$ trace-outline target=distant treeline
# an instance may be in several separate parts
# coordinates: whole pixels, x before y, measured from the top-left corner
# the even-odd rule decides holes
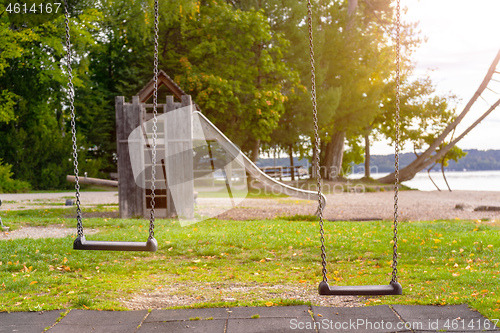
[[[445,169],[447,171],[475,171],[500,170],[500,150],[482,150],[472,149],[470,150],[464,150],[468,154],[457,162],[451,161]],[[372,173],[385,173],[394,171],[394,155],[373,155],[370,160]],[[259,167],[270,166],[289,166],[291,161],[287,158],[276,158],[276,160],[269,158],[259,159],[258,164]],[[400,166],[401,168],[412,162],[415,158],[415,154],[411,153],[404,153],[400,155]],[[304,159],[300,160],[296,156],[294,159],[294,165],[310,166],[310,162]],[[353,173],[362,173],[364,169],[364,164],[358,164],[353,167]],[[434,167],[434,170],[440,170],[439,164]]]
[[[473,171],[496,170],[500,170],[500,150],[489,150],[485,151],[474,149],[470,150],[463,150],[468,154],[457,162],[450,161],[448,166],[444,168],[447,171]],[[375,155],[370,158],[371,167],[376,168],[378,172],[384,173],[394,171],[394,155]],[[415,154],[411,153],[405,153],[400,155],[400,167],[404,167],[410,163],[415,159]],[[434,167],[434,170],[440,170],[441,166],[439,164]],[[355,171],[362,166],[362,165],[355,166]],[[372,169],[372,173],[377,171]]]
[[[291,158],[288,157],[284,158],[261,158],[257,161],[256,165],[261,168],[265,167],[284,166],[290,166],[290,159]],[[300,161],[298,157],[294,157],[294,166],[302,166],[306,168],[310,166],[312,164],[306,159],[301,159]]]

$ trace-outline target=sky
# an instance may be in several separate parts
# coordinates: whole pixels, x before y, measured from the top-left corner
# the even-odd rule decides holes
[[[418,28],[423,36],[427,36],[427,41],[413,54],[412,58],[416,63],[416,75],[422,75],[428,72],[437,89],[438,93],[452,93],[458,96],[459,100],[456,106],[457,112],[461,112],[481,83],[487,72],[500,47],[500,0],[401,0],[401,8],[407,8],[407,12],[402,14],[402,20],[409,22],[420,22]],[[459,142],[458,146],[463,149],[500,149],[500,106]],[[456,130],[460,133],[490,107],[483,99],[478,99],[469,113]],[[378,142],[373,145],[371,154],[391,154],[395,150],[384,142]],[[487,90],[486,102],[493,104],[500,96]],[[500,83],[496,83],[496,92],[500,93]],[[500,73],[493,76],[500,81]],[[411,147],[405,147],[405,151],[412,151]],[[490,87],[495,88],[495,84]]]

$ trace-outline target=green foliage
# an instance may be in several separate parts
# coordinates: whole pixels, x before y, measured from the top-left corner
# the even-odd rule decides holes
[[[12,165],[15,178],[27,181],[36,189],[53,189],[68,186],[65,179],[67,174],[72,173],[70,157],[71,142],[70,135],[67,131],[68,115],[67,102],[64,89],[68,81],[61,65],[65,53],[63,48],[64,24],[63,16],[60,15],[48,21],[32,21],[29,15],[21,25],[14,16],[2,15],[0,19],[0,35],[5,36],[8,52],[0,52],[0,98],[3,103],[0,109],[0,155],[5,162]],[[96,32],[94,24],[100,17],[94,8],[88,8],[77,11],[79,15],[70,23],[73,37],[74,61],[75,86],[81,84],[79,74],[85,71],[85,60],[82,56],[87,45],[91,44],[93,40],[92,34]]]
[[[451,161],[458,162],[458,160],[466,156],[467,152],[464,151],[460,148],[456,146],[453,146],[445,155],[439,162],[445,167],[449,166],[449,162]],[[439,151],[438,149],[436,153],[440,152]]]
[[[256,140],[269,140],[272,130],[278,126],[278,122],[284,111],[284,104],[287,98],[283,91],[283,83],[292,86],[296,84],[297,76],[287,63],[280,61],[288,44],[281,35],[273,35],[267,19],[259,10],[240,11],[223,2],[203,1],[199,8],[199,13],[192,18],[186,18],[178,28],[179,41],[168,51],[179,53],[178,71],[175,79],[193,98],[209,118],[227,135],[245,150],[252,149],[248,144]]]
[[[257,1],[173,0],[160,3],[159,68],[165,70],[193,99],[216,125],[246,152],[253,151],[260,141],[265,152],[273,148],[302,156],[310,156],[312,128],[309,84],[310,79],[308,30],[306,23],[307,7],[304,1],[283,0]],[[64,175],[72,173],[69,109],[65,68],[64,23],[61,9],[58,15],[0,15],[0,35],[2,39],[0,64],[0,157],[11,166],[15,178],[27,181],[36,189],[69,188]],[[80,169],[90,176],[103,177],[116,170],[116,144],[114,100],[116,96],[134,96],[152,76],[153,52],[153,2],[148,0],[85,1],[69,1],[74,81],[76,89],[75,105]],[[390,33],[393,13],[390,0],[380,0],[370,5],[361,1],[355,14],[348,14],[348,1],[315,2],[313,15],[316,62],[316,77],[320,131],[323,142],[327,143],[336,131],[345,131],[349,143],[356,142],[358,137],[373,129],[381,136],[392,137],[393,120],[394,58]],[[454,116],[444,98],[422,98],[433,94],[427,82],[403,82],[402,132],[404,141],[421,147]],[[419,42],[411,25],[404,25],[404,46],[408,52]],[[358,145],[352,145],[345,155],[345,163],[357,162],[362,151]],[[404,58],[404,78],[409,77],[411,62]],[[31,4],[39,0],[25,0]]]
[[[284,60],[292,68],[298,71],[301,86],[287,88],[286,92],[288,98],[284,105],[285,111],[271,137],[271,142],[263,148],[266,150],[277,145],[284,151],[291,153],[299,153],[300,157],[309,156],[313,134],[312,107],[310,97],[310,81],[311,72],[310,68],[308,27],[304,23],[307,19],[307,8],[305,2],[289,1],[266,1],[262,5],[266,14],[270,19],[274,33],[283,35],[290,42],[289,50],[284,56]],[[321,128],[331,121],[339,105],[342,88],[329,86],[326,82],[328,68],[327,64],[329,55],[324,52],[325,45],[327,45],[325,32],[320,29],[315,29],[314,33],[315,49],[317,98],[318,122]],[[319,18],[314,16],[314,25]]]
[[[8,123],[15,118],[14,111],[15,100],[18,96],[11,92],[7,90],[2,90],[0,96],[0,123]]]
[[[10,178],[14,175],[11,171],[12,166],[7,164],[3,164],[0,158],[0,193],[11,193],[26,192],[30,190],[30,184],[24,181],[17,180]]]
[[[358,2],[358,8],[352,13],[348,13],[348,1],[338,2],[331,6],[318,7],[324,17],[326,15],[330,18],[321,24],[325,31],[325,39],[329,41],[324,50],[325,60],[327,62],[326,83],[329,87],[342,87],[342,93],[339,106],[334,116],[330,122],[324,125],[327,136],[337,131],[345,131],[348,137],[359,133],[372,122],[376,114],[380,112],[378,106],[385,83],[391,75],[394,56],[392,48],[389,44],[391,36],[387,34],[384,27],[389,26],[392,18],[392,9],[389,1],[377,1],[377,8],[372,8],[364,2]]]
[[[401,146],[408,143],[412,145],[416,151],[424,148],[431,143],[438,135],[455,117],[455,110],[449,106],[457,98],[453,95],[439,96],[436,95],[436,88],[428,76],[411,81],[407,75],[403,75],[401,84],[400,135]],[[383,113],[379,114],[376,120],[377,132],[392,141],[396,138],[394,129],[395,123],[394,82],[386,86],[387,91],[382,106]]]

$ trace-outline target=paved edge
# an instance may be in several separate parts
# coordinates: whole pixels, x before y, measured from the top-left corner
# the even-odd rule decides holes
[[[446,319],[481,320],[485,322],[489,320],[476,311],[471,309],[466,304],[441,306],[405,305],[395,304],[353,308],[306,306],[260,307],[212,308],[163,310],[116,311],[70,310],[57,310],[41,312],[24,312],[0,313],[0,318],[7,328],[35,327],[36,322],[41,325],[40,319],[47,318],[43,321],[44,328],[50,327],[49,332],[78,332],[85,328],[94,327],[100,327],[110,333],[118,329],[126,329],[122,333],[144,333],[149,332],[155,327],[159,328],[176,327],[182,331],[186,328],[196,326],[203,332],[221,328],[220,333],[243,332],[252,332],[252,328],[275,328],[286,331],[292,331],[292,320],[308,323],[319,323],[318,319],[333,319],[337,322],[347,322],[351,320],[365,319],[376,320],[391,314],[399,321],[406,323],[418,322],[435,323],[436,327],[432,326],[397,330],[400,332],[435,332],[446,328]],[[489,327],[466,327],[462,330],[458,328],[449,330],[453,332],[476,332],[486,329],[487,332],[500,332],[499,328]],[[319,332],[332,332],[336,330],[319,328]]]

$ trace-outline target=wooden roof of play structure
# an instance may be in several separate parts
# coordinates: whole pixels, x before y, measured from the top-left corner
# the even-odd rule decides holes
[[[167,87],[173,94],[176,98],[181,99],[181,96],[186,95],[186,93],[162,70],[160,70],[158,74],[158,89],[163,85]],[[144,103],[153,95],[154,87],[154,79],[151,79],[138,94],[140,102]]]

